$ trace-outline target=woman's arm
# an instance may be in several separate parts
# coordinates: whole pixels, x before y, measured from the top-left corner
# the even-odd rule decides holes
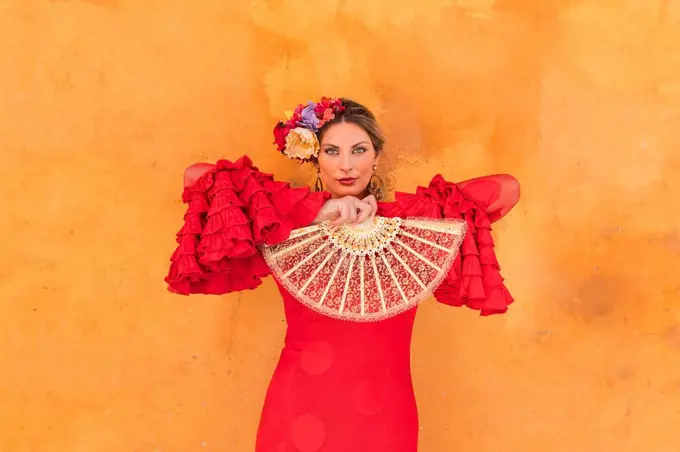
[[[187,168],[184,173],[184,187],[182,198],[187,205],[183,225],[177,234],[177,247],[171,257],[171,264],[165,280],[172,292],[186,295],[194,293],[220,294],[255,288],[270,271],[260,253],[258,246],[278,243],[288,237],[292,229],[310,224],[317,215],[327,198],[325,193],[310,193],[308,188],[291,188],[288,183],[275,180],[272,175],[260,172],[246,155],[234,162],[220,159],[216,164],[198,163]]]
[[[506,174],[498,174],[475,178],[460,182],[456,184],[463,194],[471,200],[483,207],[490,221],[493,222],[497,221],[507,214],[518,203],[520,196],[520,185],[517,179],[510,175]]]
[[[203,163],[198,163],[192,165],[185,170],[184,175],[184,187],[190,187],[194,185],[204,174],[210,171],[215,168],[215,164]]]

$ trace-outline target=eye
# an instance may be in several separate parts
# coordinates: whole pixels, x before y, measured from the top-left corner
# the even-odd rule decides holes
[[[326,147],[328,148],[324,148],[324,152],[329,155],[338,155],[338,150],[334,148],[330,148]]]
[[[358,153],[360,154],[365,152],[368,150],[364,147],[358,147],[353,150],[354,153]]]

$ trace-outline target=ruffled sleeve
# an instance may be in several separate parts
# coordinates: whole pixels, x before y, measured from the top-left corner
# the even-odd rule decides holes
[[[453,306],[465,306],[479,311],[484,316],[506,312],[510,304],[514,301],[504,282],[494,250],[494,243],[491,233],[491,224],[501,218],[510,211],[519,200],[519,184],[516,179],[508,175],[499,175],[487,176],[458,183],[446,182],[440,174],[433,178],[428,187],[419,187],[415,194],[397,193],[394,202],[381,204],[379,213],[386,216],[441,218],[457,218],[467,221],[468,231],[463,241],[460,252],[445,279],[434,293],[435,298],[442,303]]]
[[[199,164],[190,167],[185,173],[185,186],[182,198],[188,207],[184,216],[184,225],[177,234],[177,247],[171,258],[170,269],[165,279],[171,292],[182,294],[223,294],[257,287],[270,271],[257,247],[264,244],[272,245],[285,240],[293,229],[310,225],[329,196],[324,192],[312,192],[307,188],[292,188],[286,183],[274,180],[272,175],[260,172],[245,155],[236,162],[221,160],[215,165]]]

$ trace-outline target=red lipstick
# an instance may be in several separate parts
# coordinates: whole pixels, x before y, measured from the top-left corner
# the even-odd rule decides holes
[[[358,179],[354,178],[350,178],[348,177],[346,178],[338,179],[338,181],[340,184],[347,185],[352,185]]]

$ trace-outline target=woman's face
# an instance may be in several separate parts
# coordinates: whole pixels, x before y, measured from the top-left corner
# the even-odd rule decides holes
[[[346,196],[363,197],[366,193],[366,189],[373,173],[373,165],[377,163],[378,157],[369,136],[363,128],[355,124],[347,122],[340,122],[332,125],[326,130],[320,143],[320,150],[318,158],[318,169],[326,190],[331,193],[333,198],[338,198]]]

